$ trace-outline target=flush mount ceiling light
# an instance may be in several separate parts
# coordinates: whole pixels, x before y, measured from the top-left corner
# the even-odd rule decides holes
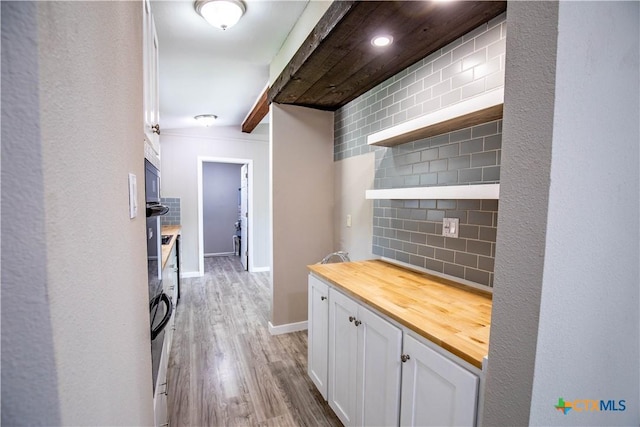
[[[393,43],[393,37],[390,35],[377,35],[371,39],[371,44],[376,47],[384,47],[388,46]]]
[[[216,120],[218,116],[211,114],[205,114],[203,115],[198,115],[194,117],[195,120],[207,127],[211,126]]]
[[[204,19],[212,25],[223,30],[230,28],[238,22],[246,10],[244,3],[240,0],[197,0],[195,3],[195,9]]]

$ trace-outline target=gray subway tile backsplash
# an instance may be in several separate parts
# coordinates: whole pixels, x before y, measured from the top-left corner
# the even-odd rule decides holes
[[[499,182],[503,122],[499,120],[414,141],[390,148],[366,145],[368,135],[442,108],[504,84],[505,18],[503,14],[404,70],[336,111],[334,126],[334,161],[375,151],[375,174],[373,189],[441,185],[457,185]],[[488,286],[493,285],[498,200],[374,200],[372,253]],[[444,217],[460,218],[459,238],[442,237],[442,221]]]
[[[161,225],[181,225],[181,209],[180,198],[161,198],[161,203],[169,207],[169,211],[167,214],[160,217]]]

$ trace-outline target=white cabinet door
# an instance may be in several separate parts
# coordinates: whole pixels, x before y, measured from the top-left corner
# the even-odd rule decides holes
[[[393,426],[398,425],[400,409],[400,393],[402,334],[401,330],[363,306],[359,306],[357,315],[358,343],[358,358],[357,398],[356,405],[357,409],[356,426],[372,426],[376,425]]]
[[[355,425],[356,407],[357,329],[354,324],[358,307],[357,303],[334,289],[329,289],[329,354],[328,401],[330,406],[345,426]]]
[[[340,292],[330,289],[329,294],[329,404],[345,426],[384,425],[397,425],[399,420],[402,331],[395,326]]]
[[[328,296],[329,288],[327,284],[309,274],[308,289],[308,370],[308,374],[326,401],[327,397],[328,354],[329,303],[328,302]]]
[[[478,377],[430,348],[409,335],[404,336],[403,353],[409,357],[402,369],[401,426],[471,426],[475,424],[478,387]]]
[[[144,0],[143,5],[143,56],[144,78],[144,95],[143,99],[144,119],[144,134],[145,138],[156,152],[160,153],[159,138],[159,89],[158,66],[158,40],[154,20],[151,12],[149,0]]]
[[[167,367],[168,361],[168,341],[165,339],[162,350],[154,397],[154,421],[156,427],[167,426],[168,424],[167,393],[168,389]]]

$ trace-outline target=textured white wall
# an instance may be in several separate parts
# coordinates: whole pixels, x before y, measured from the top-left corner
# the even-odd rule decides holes
[[[13,6],[37,17],[37,34],[31,31],[25,44],[37,47],[38,65],[18,61],[12,63],[31,78],[38,88],[39,108],[32,97],[25,106],[40,137],[29,135],[34,154],[40,151],[41,159],[24,170],[12,169],[7,177],[3,168],[3,191],[8,184],[10,193],[20,192],[39,208],[35,211],[37,228],[24,235],[23,249],[32,248],[38,258],[12,257],[9,261],[13,273],[6,276],[3,261],[3,298],[5,294],[5,282],[30,281],[13,274],[34,272],[39,285],[27,284],[17,297],[13,311],[22,311],[7,325],[3,324],[3,424],[36,424],[41,411],[51,411],[43,424],[82,425],[147,425],[153,422],[148,300],[144,214],[131,221],[128,214],[128,172],[135,173],[143,184],[142,95],[142,7],[138,2],[38,2],[36,11],[29,5]],[[39,381],[57,402],[58,420],[50,402],[28,413],[20,410],[5,415],[5,395],[20,399],[21,384]],[[42,332],[51,334],[34,353],[27,353],[25,348],[5,348],[4,333],[13,326],[23,333],[22,339],[39,345]],[[24,359],[55,361],[55,370],[39,377],[40,370],[24,371]],[[48,310],[51,322],[44,331],[34,329],[31,316],[37,321]],[[4,383],[4,371],[14,370],[16,383]],[[12,162],[14,153],[3,153],[3,161]],[[20,141],[24,136],[17,132],[7,137]],[[19,402],[19,408],[30,408],[29,402]],[[144,200],[142,190],[137,196],[140,206]],[[50,390],[55,377],[57,394]],[[25,208],[18,199],[16,209]]]
[[[639,397],[640,323],[639,225],[640,208],[639,97],[639,8],[637,2],[509,2],[501,193],[491,335],[483,425],[637,425],[640,421]],[[627,400],[626,412],[559,412],[553,407],[561,396],[566,402],[578,399]],[[614,224],[624,224],[623,230],[615,230]]]
[[[163,131],[161,138],[161,193],[163,197],[181,197],[182,238],[181,243],[182,268],[184,273],[197,274],[199,268],[198,189],[198,156],[207,157],[245,159],[253,160],[254,185],[253,199],[248,202],[253,204],[254,210],[253,230],[250,230],[250,238],[253,245],[253,258],[249,262],[255,269],[269,268],[271,247],[269,239],[270,216],[269,207],[269,160],[268,129],[267,125],[260,125],[250,134],[243,133],[234,127],[218,127],[183,129]]]
[[[271,117],[272,225],[273,253],[272,273],[273,293],[271,323],[278,326],[307,320],[307,265],[319,262],[324,256],[333,251],[333,203],[334,174],[333,161],[333,113],[289,105],[271,104]]]
[[[560,2],[559,9],[554,124],[548,218],[538,337],[530,419],[531,425],[639,425],[640,321],[638,308],[640,303],[639,241],[640,191],[640,3],[634,2]],[[560,396],[567,401],[579,399],[627,400],[625,412],[571,412],[565,416],[552,408]]]
[[[47,255],[45,230],[44,187],[42,166],[42,142],[38,125],[40,120],[38,93],[37,7],[35,2],[1,2],[2,28],[2,221],[2,316],[1,320],[2,356],[2,425],[13,425],[21,423],[36,425],[61,424],[50,312],[47,295]]]
[[[492,320],[485,402],[484,425],[525,425],[529,422],[530,400],[536,350],[539,308],[544,258],[553,121],[553,113],[557,4],[552,2],[509,2],[507,13],[507,36],[500,200],[496,250]]]
[[[334,195],[335,199],[334,220],[334,234],[335,250],[343,250],[348,252],[352,261],[376,258],[372,253],[373,205],[372,201],[365,199],[365,191],[373,188],[375,159],[375,153],[372,152],[364,155],[351,157],[334,163],[335,172],[334,181]],[[351,215],[351,227],[347,227],[347,215]]]

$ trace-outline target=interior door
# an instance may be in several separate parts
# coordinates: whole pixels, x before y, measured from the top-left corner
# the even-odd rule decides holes
[[[248,251],[249,243],[248,236],[249,232],[248,227],[248,165],[244,164],[241,169],[240,209],[241,223],[241,246],[240,257],[244,270],[248,270]]]

